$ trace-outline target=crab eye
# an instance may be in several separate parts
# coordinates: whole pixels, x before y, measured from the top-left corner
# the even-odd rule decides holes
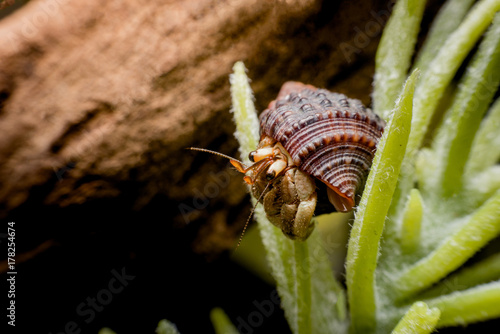
[[[265,148],[261,148],[250,152],[249,157],[250,161],[255,162],[257,162],[265,158],[267,158],[273,156],[273,149],[269,147]]]
[[[272,171],[268,171],[266,175],[266,180],[270,181],[275,178],[276,174],[274,170]]]
[[[267,180],[271,180],[273,179],[278,175],[287,167],[287,163],[283,160],[276,160],[276,161],[272,163],[268,169],[266,174],[266,178]]]

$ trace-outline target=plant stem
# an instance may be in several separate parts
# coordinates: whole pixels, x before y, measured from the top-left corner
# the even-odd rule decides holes
[[[400,93],[409,69],[424,10],[426,1],[420,0],[399,0],[396,4],[383,32],[376,56],[376,74],[374,78],[373,107],[375,112],[384,119],[388,121],[391,112],[394,108],[396,99]]]
[[[500,28],[500,14],[497,14],[490,29],[487,31],[471,64],[468,68],[446,121],[441,129],[445,140],[444,149],[441,155],[446,158],[441,178],[442,183],[438,185],[444,196],[449,197],[457,193],[462,187],[462,177],[472,144],[474,136],[498,87],[500,80]]]
[[[378,147],[360,204],[357,210],[355,220],[349,241],[346,269],[349,302],[351,309],[351,329],[353,333],[370,333],[375,330],[376,322],[375,315],[376,309],[374,287],[374,274],[376,266],[380,239],[382,233],[387,212],[389,208],[406,147],[411,124],[413,93],[418,72],[414,72],[408,79],[396,107],[393,118],[389,121]]]
[[[469,267],[467,267],[448,277],[444,281],[439,283],[428,290],[418,298],[427,299],[441,295],[446,294],[456,291],[463,290],[482,284],[496,280],[500,278],[500,253],[491,256]]]
[[[494,318],[500,316],[500,281],[482,285],[478,287],[464,291],[454,293],[449,295],[426,301],[430,307],[438,307],[441,311],[441,316],[436,327],[455,326],[462,325]]]
[[[460,25],[448,38],[444,43],[437,54],[427,68],[415,90],[414,108],[415,112],[412,122],[412,127],[407,150],[398,186],[393,201],[393,207],[390,212],[398,216],[398,211],[403,205],[402,201],[412,187],[414,178],[414,170],[415,156],[422,143],[430,121],[448,85],[467,55],[490,24],[495,14],[500,8],[500,0],[483,0],[476,3]]]
[[[415,302],[400,321],[392,333],[393,334],[425,334],[433,332],[440,317],[440,312],[438,308],[434,308],[430,309],[425,302]]]
[[[480,172],[497,163],[500,158],[500,134],[498,130],[500,127],[500,98],[498,98],[491,107],[486,116],[483,120],[475,137],[466,169],[465,175],[472,176]]]
[[[311,271],[309,259],[308,244],[305,242],[293,242],[294,250],[295,262],[295,272],[297,280],[296,291],[296,296],[298,311],[298,333],[302,333],[306,334],[311,333]]]
[[[500,8],[500,0],[482,0],[475,5],[458,28],[449,37],[433,60],[429,65],[428,70],[424,73],[415,91],[415,99],[414,103],[415,113],[412,124],[412,130],[408,144],[408,155],[412,158],[421,144],[430,120],[446,87],[453,77],[467,55],[474,46],[480,37],[492,21],[495,14]]]
[[[422,198],[418,189],[412,189],[405,208],[403,215],[402,222],[401,237],[400,239],[403,252],[407,253],[411,253],[415,251],[420,243],[421,228],[421,224],[423,212]]]
[[[236,131],[234,135],[240,144],[239,148],[241,159],[245,164],[249,164],[248,153],[256,148],[259,142],[259,123],[256,111],[253,102],[253,95],[246,73],[246,69],[242,61],[238,61],[233,67],[233,74],[230,75],[231,92],[232,100],[232,111],[234,115],[234,119],[236,126]]]
[[[214,308],[210,313],[210,318],[214,328],[216,334],[239,334],[238,330],[234,326],[231,321],[226,314],[221,308]]]
[[[413,68],[417,68],[422,72],[426,71],[428,65],[436,55],[443,44],[451,33],[458,27],[470,8],[474,0],[448,0],[442,7],[434,20],[418,55]]]
[[[479,205],[492,196],[500,187],[500,165],[494,165],[483,171],[475,175],[468,180],[468,186],[466,190],[465,190],[470,199],[474,200],[474,205]]]

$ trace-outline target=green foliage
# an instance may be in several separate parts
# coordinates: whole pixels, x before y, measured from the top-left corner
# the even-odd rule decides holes
[[[105,327],[106,328],[101,328],[103,329],[99,330],[98,334],[117,334],[114,331],[109,328]]]
[[[400,238],[401,248],[404,253],[411,253],[415,251],[420,243],[422,219],[423,213],[423,207],[422,198],[418,189],[412,189],[411,191],[403,213],[401,224],[401,233]]]
[[[179,333],[176,326],[172,323],[169,321],[164,319],[159,322],[156,330],[156,334],[179,334]]]
[[[221,308],[213,308],[210,314],[210,318],[214,327],[216,334],[238,334],[238,331],[231,322],[229,318]]]
[[[456,30],[466,15],[474,0],[462,0],[458,1],[449,1],[444,4],[437,15],[418,55],[413,68],[418,68],[422,71],[426,71],[428,66],[431,62],[451,33]]]
[[[156,334],[179,334],[179,332],[174,324],[169,321],[164,319],[159,322],[155,331]],[[109,328],[104,327],[106,328],[102,328],[99,332],[99,334],[116,334],[114,331]],[[229,334],[231,333],[227,332],[225,333]]]
[[[394,115],[387,125],[377,150],[361,201],[356,211],[356,216],[349,241],[346,269],[348,294],[350,303],[351,319],[351,329],[356,332],[364,333],[372,331],[376,326],[375,277],[375,271],[377,264],[378,250],[386,217],[397,182],[397,177],[390,177],[399,173],[410,131],[412,115],[412,102],[417,72],[415,71],[408,79],[401,96],[395,108]]]
[[[240,153],[242,162],[248,165],[249,164],[248,153],[256,148],[259,142],[259,123],[253,101],[254,97],[246,76],[246,70],[242,62],[237,62],[232,69],[234,73],[230,76],[232,105],[232,110],[237,129],[236,128],[235,136],[240,145]]]
[[[392,14],[386,25],[385,31],[380,41],[375,60],[376,62],[377,71],[374,78],[373,107],[382,118],[388,119],[393,109],[401,87],[405,81],[408,70],[411,65],[411,59],[418,34],[420,24],[425,6],[425,1],[417,0],[401,0],[396,3]]]
[[[440,312],[438,308],[434,308],[430,309],[424,302],[415,302],[400,321],[396,327],[391,334],[424,334],[433,332],[440,317]]]
[[[374,109],[389,121],[378,148],[361,202],[357,208],[349,242],[346,270],[346,292],[333,277],[318,228],[306,242],[293,242],[267,221],[262,208],[258,206],[255,214],[272,273],[277,285],[286,317],[294,333],[364,333],[422,333],[430,333],[437,328],[467,324],[500,316],[500,254],[495,254],[468,267],[462,268],[465,262],[500,234],[500,136],[500,99],[490,105],[500,82],[500,25],[500,0],[482,0],[473,5],[471,0],[449,1],[442,7],[413,66],[420,69],[420,79],[416,71],[407,77],[425,3],[413,0],[399,0],[384,32],[377,54],[373,100]],[[243,63],[236,63],[231,79],[234,114],[242,159],[257,146],[258,139],[258,123]],[[456,89],[452,82],[470,52],[474,53]],[[442,102],[446,92],[452,92],[449,104]],[[345,294],[349,300],[349,308],[347,312]],[[442,119],[437,125],[430,121]]]

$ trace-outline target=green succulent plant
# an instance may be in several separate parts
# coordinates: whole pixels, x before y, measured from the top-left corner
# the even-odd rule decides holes
[[[268,221],[262,209],[258,205],[255,214],[270,266],[292,333],[429,333],[440,327],[463,325],[500,316],[500,254],[496,254],[465,268],[461,266],[500,233],[500,166],[496,164],[500,157],[500,99],[492,103],[500,80],[500,0],[482,0],[473,5],[471,0],[444,3],[413,65],[412,58],[426,2],[414,0],[399,0],[383,34],[376,57],[376,69],[372,106],[388,123],[378,148],[350,233],[346,263],[346,290],[334,279],[320,233],[317,229],[306,242],[295,242],[288,239]],[[258,123],[251,91],[243,64],[239,62],[234,67],[231,82],[234,116],[242,160],[258,145]],[[452,81],[470,53],[472,57],[456,86]]]

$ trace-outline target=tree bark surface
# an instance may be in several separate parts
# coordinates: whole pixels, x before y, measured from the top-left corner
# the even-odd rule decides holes
[[[43,219],[62,220],[72,225],[71,217],[112,209],[118,219],[127,219],[128,215],[144,212],[176,227],[195,226],[194,246],[198,252],[211,253],[233,248],[250,209],[241,176],[229,168],[226,160],[211,155],[184,150],[193,145],[236,156],[237,144],[232,135],[234,128],[230,112],[229,75],[235,61],[242,60],[246,64],[259,112],[275,97],[282,83],[288,80],[297,80],[346,94],[369,105],[375,49],[392,6],[385,1],[281,1],[205,0],[151,1],[115,0],[105,1],[35,0],[0,21],[0,198],[1,218],[18,219],[34,215],[40,218],[32,225],[43,224]]]

